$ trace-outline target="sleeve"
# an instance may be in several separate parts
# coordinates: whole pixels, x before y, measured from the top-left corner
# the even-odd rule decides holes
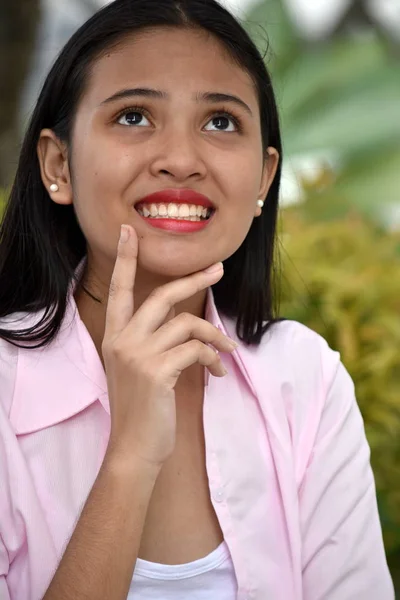
[[[374,478],[370,463],[370,449],[366,438],[363,421],[355,396],[354,383],[338,357],[331,369],[330,382],[311,455],[300,489],[299,498],[302,544],[303,600],[395,600],[394,590],[386,559],[377,504]]]

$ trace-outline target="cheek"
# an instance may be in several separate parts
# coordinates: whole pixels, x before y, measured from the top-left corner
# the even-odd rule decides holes
[[[256,215],[262,172],[262,168],[253,167],[260,162],[259,157],[253,155],[251,160],[246,163],[242,162],[236,166],[238,168],[232,170],[231,175],[226,181],[227,192],[226,195],[226,201],[220,209],[220,219],[221,235],[220,239],[226,249],[233,253],[243,242],[247,235]]]
[[[75,149],[72,176],[74,206],[78,221],[86,238],[90,244],[97,245],[96,239],[100,243],[109,237],[112,224],[124,221],[124,191],[130,180],[132,159],[115,155],[109,147],[107,148],[87,142]]]
[[[94,140],[84,143],[77,152],[76,169],[78,183],[88,188],[92,185],[101,189],[119,189],[132,173],[133,165],[135,165],[135,161],[131,154],[126,150],[122,150],[114,144],[110,143],[102,143]]]
[[[255,196],[257,201],[263,172],[262,147],[258,148],[257,144],[247,142],[242,146],[229,156],[225,156],[225,160],[219,160],[217,164],[220,176],[224,178],[226,187],[230,189],[230,196],[234,199],[235,203],[243,204],[243,200],[250,202]]]
[[[75,149],[74,156],[73,184],[74,188],[74,202],[78,211],[87,213],[95,219],[108,220],[118,218],[118,210],[130,199],[126,197],[128,189],[140,168],[139,162],[136,157],[132,155],[132,151],[113,144],[110,140],[102,142],[101,138],[94,141],[86,140]]]
[[[236,169],[232,170],[231,176],[226,178],[226,185],[228,192],[226,196],[228,200],[224,206],[227,210],[227,218],[238,220],[238,227],[240,227],[240,221],[244,221],[244,227],[246,227],[246,223],[254,217],[257,207],[257,201],[259,197],[262,174],[262,169],[255,167],[259,161],[258,156],[252,164],[250,160],[247,164],[242,162]]]

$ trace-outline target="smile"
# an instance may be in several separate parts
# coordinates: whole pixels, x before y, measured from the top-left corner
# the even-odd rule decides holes
[[[196,222],[207,220],[209,219],[213,211],[213,209],[198,205],[192,204],[161,203],[159,204],[152,203],[150,204],[142,204],[136,208],[140,215],[147,219],[169,219]]]

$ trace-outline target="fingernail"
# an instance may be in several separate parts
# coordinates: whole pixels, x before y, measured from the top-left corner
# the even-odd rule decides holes
[[[236,348],[240,345],[238,343],[231,339],[232,338],[227,337],[227,339],[231,345],[235,348]]]
[[[222,262],[219,262],[209,267],[202,272],[209,274],[212,273],[215,273],[223,269],[223,265]]]
[[[227,336],[225,336],[226,340],[235,348],[239,347],[239,344],[235,341]],[[223,333],[222,327],[219,325],[215,326]]]
[[[126,243],[128,240],[130,236],[130,232],[129,228],[125,225],[122,225],[121,227],[120,238],[120,242],[122,243]]]

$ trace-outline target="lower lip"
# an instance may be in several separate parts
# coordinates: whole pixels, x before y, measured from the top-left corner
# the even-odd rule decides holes
[[[148,224],[156,228],[163,229],[169,231],[180,233],[187,233],[196,232],[204,229],[208,225],[211,220],[213,215],[211,215],[209,219],[200,221],[192,221],[169,219],[171,218],[163,219],[156,219],[149,217],[143,217],[140,215]]]

